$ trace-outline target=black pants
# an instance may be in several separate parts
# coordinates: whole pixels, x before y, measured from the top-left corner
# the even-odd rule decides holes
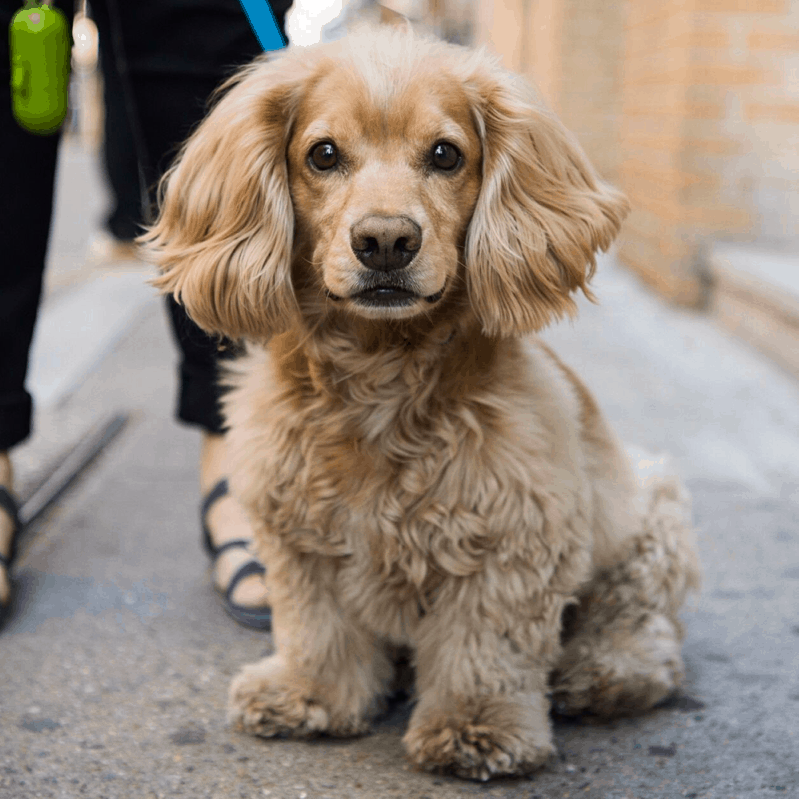
[[[103,43],[112,50],[118,67],[137,154],[152,199],[156,182],[187,135],[204,116],[208,95],[227,75],[262,51],[237,0],[92,0]],[[8,449],[29,436],[33,402],[24,387],[29,351],[40,297],[51,215],[58,136],[42,137],[23,130],[11,114],[8,30],[11,17],[22,4],[21,0],[0,0],[0,452]],[[181,350],[179,419],[216,433],[223,430],[216,377],[218,341],[205,335],[172,300],[170,308],[173,330]],[[281,32],[292,0],[270,0]],[[72,0],[54,3],[72,20]]]
[[[129,94],[113,44],[112,23],[107,2],[94,2],[91,11],[100,35],[99,64],[103,80],[104,125],[103,164],[110,192],[110,204],[104,226],[107,232],[118,241],[131,241],[141,232],[145,207],[142,201],[142,187],[138,150],[142,149],[135,140],[128,111]]]

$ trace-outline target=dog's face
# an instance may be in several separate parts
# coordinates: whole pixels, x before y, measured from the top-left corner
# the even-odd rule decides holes
[[[156,285],[175,294],[202,328],[230,336],[264,340],[311,315],[343,313],[382,322],[434,316],[450,294],[464,298],[488,335],[507,336],[534,330],[574,308],[572,292],[583,289],[594,268],[594,253],[609,246],[628,208],[623,197],[600,182],[575,141],[519,80],[501,70],[483,54],[393,30],[373,29],[329,45],[290,49],[275,59],[260,58],[228,82],[218,103],[186,144],[176,163],[163,180],[160,218],[145,237],[163,271]]]
[[[372,318],[406,318],[430,311],[454,285],[468,225],[481,183],[481,142],[462,87],[428,69],[421,69],[385,92],[379,103],[370,98],[383,90],[344,70],[335,70],[321,79],[302,99],[288,148],[289,184],[295,215],[295,242],[314,271],[327,298],[354,314]]]

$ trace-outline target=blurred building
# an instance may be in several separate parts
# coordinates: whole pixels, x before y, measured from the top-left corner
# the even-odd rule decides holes
[[[601,173],[626,191],[634,208],[618,242],[618,258],[645,281],[677,304],[705,309],[788,368],[797,371],[798,350],[798,171],[798,0],[506,0],[426,0],[425,17],[443,37],[484,46],[501,55],[504,65],[529,77],[580,141]]]

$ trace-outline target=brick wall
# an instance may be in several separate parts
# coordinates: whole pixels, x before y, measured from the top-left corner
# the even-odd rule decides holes
[[[754,243],[785,252],[797,248],[797,127],[798,103],[797,76],[798,0],[621,0],[479,0],[475,7],[475,41],[499,52],[507,66],[528,75],[578,138],[602,174],[623,186],[634,208],[619,240],[620,259],[655,288],[681,304],[694,305],[705,303],[707,256],[715,241]]]
[[[625,2],[599,2],[583,0],[564,0],[560,33],[561,66],[556,109],[567,127],[575,133],[598,170],[610,181],[619,182],[620,151],[619,126],[622,107],[622,86],[623,74]]]
[[[634,209],[620,242],[620,258],[650,283],[679,303],[694,305],[705,301],[704,267],[714,240],[769,243],[778,248],[792,247],[797,237],[797,27],[796,4],[790,0],[677,0],[657,6],[633,0],[629,5],[626,23],[622,113],[620,119],[621,185],[628,193]]]
[[[622,101],[621,86],[623,68],[625,3],[609,3],[602,0],[479,0],[475,7],[475,43],[498,53],[506,67],[526,75],[539,90],[542,96],[576,135],[600,172],[609,179],[616,180],[619,166],[619,119]]]

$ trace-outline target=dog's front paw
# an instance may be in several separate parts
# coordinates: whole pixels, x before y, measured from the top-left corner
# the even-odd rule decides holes
[[[415,714],[404,740],[409,757],[417,765],[426,770],[451,772],[463,778],[485,781],[493,777],[527,774],[544,763],[554,752],[544,699],[540,694],[523,698],[474,698],[453,709],[433,709]]]
[[[316,690],[301,677],[289,673],[275,656],[261,662],[244,667],[231,684],[229,696],[229,722],[239,729],[263,737],[289,736],[295,738],[309,738],[322,734],[345,737],[365,733],[370,725],[358,709],[335,711],[323,691]]]

